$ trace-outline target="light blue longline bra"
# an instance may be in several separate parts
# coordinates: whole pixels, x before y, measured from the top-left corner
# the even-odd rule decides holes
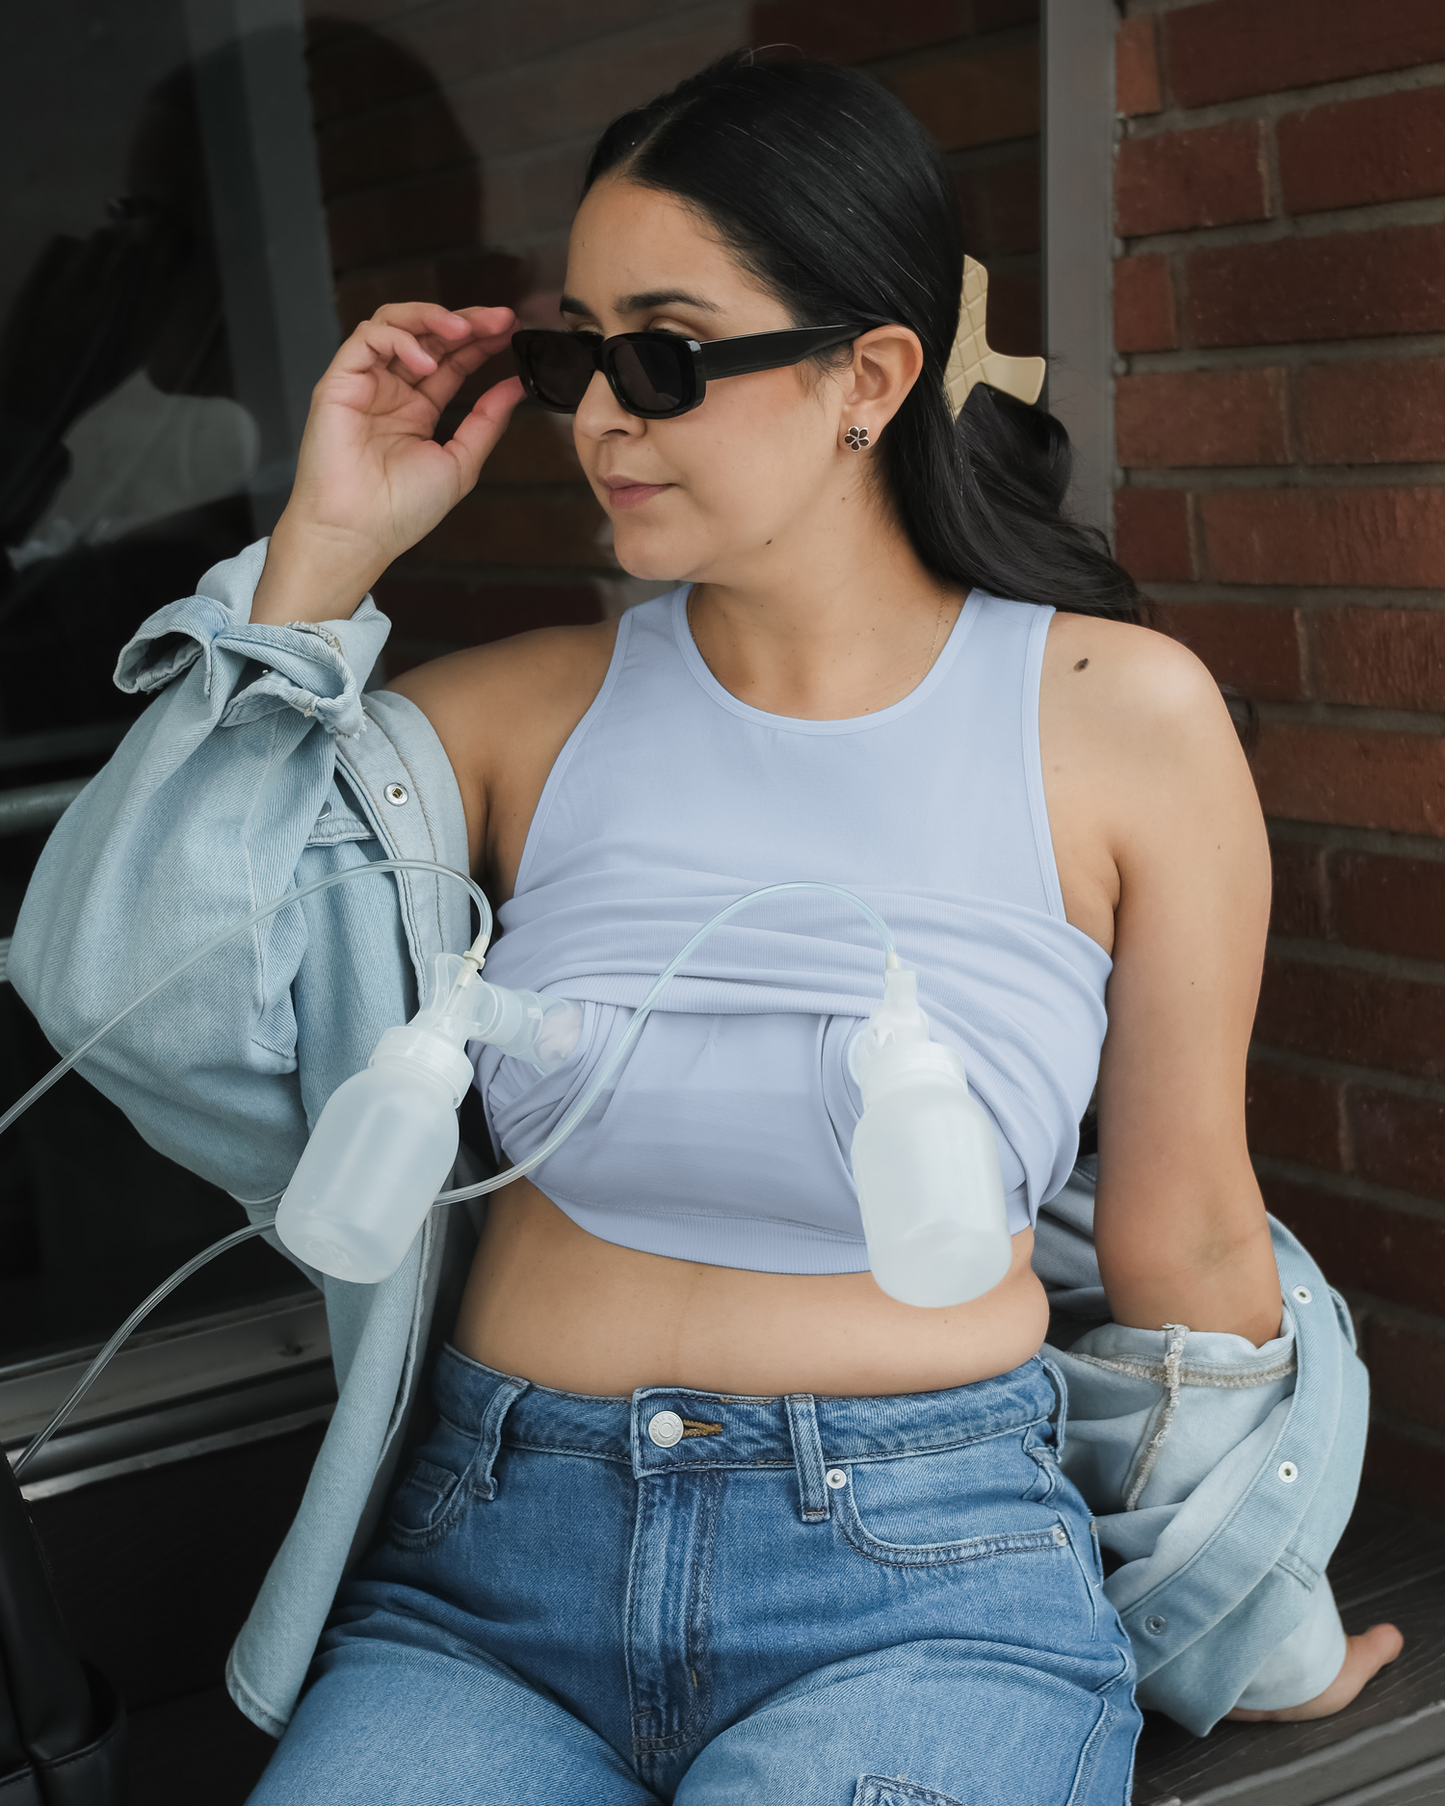
[[[577,1053],[550,1077],[485,1049],[477,1071],[495,1142],[515,1161],[536,1148],[574,1101],[661,968],[705,918],[742,893],[774,881],[820,877],[859,891],[887,920],[939,1037],[955,1045],[998,1132],[1011,1230],[1026,1228],[1071,1172],[1104,1032],[1109,956],[1065,919],[1045,808],[1038,734],[1039,679],[1051,608],[972,593],[931,671],[904,700],[871,715],[834,721],[768,715],[737,700],[713,678],[688,631],[685,587],[625,614],[604,686],[557,759],[536,811],[487,975],[502,984],[561,992],[589,1004]],[[605,1240],[663,1255],[765,1272],[863,1272],[869,1266],[848,1156],[861,1102],[844,1065],[849,1036],[882,995],[878,948],[866,923],[836,899],[802,892],[761,903],[712,936],[648,1021],[619,1075],[573,1138],[533,1174],[536,1184],[582,1227]]]

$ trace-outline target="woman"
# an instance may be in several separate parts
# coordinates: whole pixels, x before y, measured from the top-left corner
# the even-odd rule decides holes
[[[1124,1802],[1137,1726],[1129,1641],[1103,1591],[1087,1506],[1057,1467],[1055,1389],[1038,1359],[1048,1308],[1029,1264],[1037,1205],[1066,1181],[1098,1070],[1098,1261],[1119,1326],[1181,1325],[1262,1346],[1281,1334],[1280,1280],[1243,1133],[1243,1066],[1266,932],[1269,860],[1255,793],[1220,693],[1186,650],[1129,623],[1135,592],[1122,571],[1060,514],[1062,439],[1042,418],[981,390],[956,428],[942,386],[957,319],[963,253],[946,175],[920,128],[871,81],[820,64],[730,58],[607,130],[593,157],[571,241],[563,315],[587,351],[541,337],[522,351],[539,397],[574,414],[577,449],[629,573],[686,584],[614,625],[545,631],[437,661],[392,685],[433,724],[459,785],[472,856],[504,923],[488,974],[588,1000],[583,1044],[553,1081],[481,1062],[493,1139],[514,1159],[538,1143],[593,1069],[664,958],[719,904],[774,878],[822,876],[872,897],[920,972],[921,996],[998,1123],[1015,1253],[1005,1280],[968,1306],[919,1311],[873,1284],[845,1160],[858,1105],[844,1061],[876,958],[832,905],[772,906],[651,1019],[613,1091],[565,1151],[494,1198],[434,1386],[441,1421],[391,1497],[386,1533],[340,1592],[305,1695],[254,1799],[563,1801]],[[388,306],[351,336],[316,390],[293,497],[268,545],[251,623],[341,634],[373,581],[469,491],[523,389],[515,379],[491,387],[444,446],[431,433],[463,379],[510,342],[508,310]],[[593,371],[594,338],[646,332],[709,342],[826,328],[811,358],[777,341],[680,413],[661,360]],[[1394,1650],[1372,1631],[1305,1711],[1335,1710]]]

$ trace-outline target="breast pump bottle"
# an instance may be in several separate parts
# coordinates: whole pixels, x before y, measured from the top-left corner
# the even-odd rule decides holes
[[[856,1034],[849,1048],[849,1067],[862,1093],[863,1111],[851,1144],[852,1165],[873,1275],[881,1289],[899,1301],[916,1306],[941,1307],[973,1300],[1002,1281],[1012,1259],[996,1136],[989,1117],[968,1090],[963,1063],[955,1052],[931,1040],[929,1020],[917,1002],[917,973],[890,962],[882,1004]]]
[[[345,1081],[328,1099],[279,1207],[275,1226],[282,1243],[302,1260],[328,1274],[360,1283],[376,1283],[396,1271],[454,1164],[460,1139],[456,1111],[474,1075],[464,1048],[468,1041],[485,1041],[545,1072],[553,1071],[574,1049],[582,1027],[582,1006],[568,999],[496,987],[478,978],[478,963],[471,955],[439,955],[431,1003],[404,1026],[386,1030],[366,1068]]]

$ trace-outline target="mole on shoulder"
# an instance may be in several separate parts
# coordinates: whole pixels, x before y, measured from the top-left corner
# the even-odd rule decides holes
[[[1084,670],[1089,665],[1089,659],[1086,657],[1077,662],[1074,667],[1075,672]]]

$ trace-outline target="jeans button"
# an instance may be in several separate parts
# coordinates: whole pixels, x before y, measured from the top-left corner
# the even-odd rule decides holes
[[[669,1410],[665,1410],[655,1414],[650,1420],[647,1426],[647,1434],[653,1443],[662,1448],[671,1448],[683,1438],[684,1426],[679,1414]]]

